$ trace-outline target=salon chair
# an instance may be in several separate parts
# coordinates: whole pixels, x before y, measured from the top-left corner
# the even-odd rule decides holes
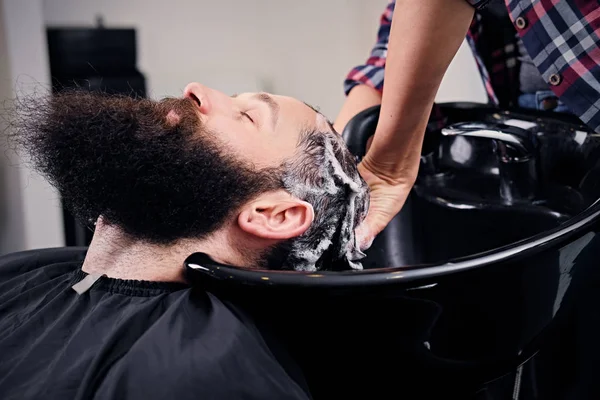
[[[449,103],[440,105],[447,120],[443,128],[426,132],[418,178],[404,208],[375,240],[363,262],[364,270],[305,272],[250,270],[210,265],[201,254],[192,254],[186,261],[187,271],[195,283],[243,305],[267,329],[278,335],[303,370],[314,398],[430,399],[449,398],[474,399],[534,399],[599,398],[585,379],[600,352],[597,343],[600,322],[592,306],[599,305],[600,265],[596,258],[600,251],[600,138],[572,116],[517,110],[500,110],[476,103]],[[364,155],[366,143],[375,130],[380,106],[375,106],[353,117],[342,134],[351,151],[360,158]]]

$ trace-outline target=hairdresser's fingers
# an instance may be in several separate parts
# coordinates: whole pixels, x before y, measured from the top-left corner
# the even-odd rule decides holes
[[[361,250],[366,250],[372,243],[374,239],[389,223],[401,209],[405,202],[413,185],[402,183],[394,184],[380,178],[375,174],[370,171],[359,163],[358,168],[361,175],[371,189],[369,209],[366,217],[362,224],[356,230],[356,237]]]
[[[359,242],[361,250],[364,250],[370,246],[373,240],[380,232],[384,230],[389,223],[397,214],[401,210],[411,189],[401,189],[391,188],[376,188],[371,193],[370,204],[367,216],[361,225],[357,229],[357,238]]]

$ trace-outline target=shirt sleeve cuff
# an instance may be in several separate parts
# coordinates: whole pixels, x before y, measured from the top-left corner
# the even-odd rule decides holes
[[[364,84],[382,92],[383,88],[384,74],[385,73],[384,66],[370,65],[368,64],[355,67],[346,77],[344,84],[344,92],[347,96],[351,89],[360,84]]]

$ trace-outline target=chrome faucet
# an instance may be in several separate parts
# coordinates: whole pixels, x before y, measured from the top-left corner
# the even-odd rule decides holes
[[[516,200],[530,200],[534,198],[538,181],[537,170],[537,139],[531,132],[521,128],[498,123],[478,122],[462,122],[445,127],[441,131],[442,135],[449,138],[458,137],[473,138],[492,141],[495,145],[498,169],[498,174],[500,178],[500,196],[505,200],[510,203]]]
[[[506,161],[521,161],[535,156],[535,147],[533,136],[527,131],[521,128],[502,124],[481,122],[464,122],[451,125],[442,129],[441,132],[443,136],[460,136],[467,137],[484,138],[493,140],[500,144],[504,144],[514,149],[515,155],[513,160]],[[500,156],[509,156],[505,153]],[[499,146],[500,149],[505,146]]]

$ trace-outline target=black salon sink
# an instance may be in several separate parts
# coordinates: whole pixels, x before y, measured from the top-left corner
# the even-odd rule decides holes
[[[600,393],[590,386],[600,355],[600,313],[600,269],[597,261],[600,248],[600,138],[572,117],[554,114],[499,110],[474,103],[443,104],[444,129],[430,130],[426,134],[418,180],[404,208],[374,242],[363,262],[365,270],[309,273],[242,269],[210,263],[200,254],[191,255],[186,262],[192,281],[247,309],[264,326],[279,336],[305,373],[314,398],[498,399],[513,398],[513,392],[520,399],[600,399]],[[342,133],[352,152],[361,158],[366,142],[375,130],[379,107],[373,107],[356,116]]]
[[[545,207],[527,206],[511,206],[475,203],[455,202],[443,198],[426,195],[417,187],[411,194],[402,210],[387,228],[384,233],[376,238],[372,246],[367,252],[367,258],[362,262],[365,269],[426,264],[444,262],[478,254],[512,244],[558,226],[569,218],[569,214],[564,214]]]
[[[589,140],[584,147],[582,141],[587,139],[588,131],[570,121],[554,121],[546,115],[524,114],[505,112],[477,104],[452,103],[441,105],[448,120],[443,128],[427,132],[418,180],[403,209],[374,242],[363,263],[366,269],[446,262],[492,250],[497,250],[557,227],[589,206],[596,198],[597,192],[580,188],[586,170],[583,165],[584,153],[596,149],[597,144]],[[360,114],[347,125],[344,136],[352,152],[362,158],[369,137],[374,133],[379,113],[379,107],[373,107]]]

